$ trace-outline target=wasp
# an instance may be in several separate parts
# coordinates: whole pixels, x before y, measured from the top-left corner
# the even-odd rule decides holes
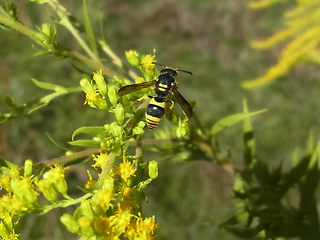
[[[178,76],[178,72],[182,72],[192,74],[191,72],[174,68],[164,66],[160,64],[154,63],[163,67],[164,68],[160,71],[160,75],[153,81],[135,84],[125,86],[119,89],[118,93],[119,97],[141,89],[153,86],[155,85],[155,96],[151,98],[146,110],[146,120],[148,128],[151,129],[158,125],[165,112],[166,103],[171,101],[167,100],[168,94],[173,94],[175,98],[187,116],[191,118],[193,114],[192,108],[190,105],[180,93],[177,89],[177,83],[174,79]]]

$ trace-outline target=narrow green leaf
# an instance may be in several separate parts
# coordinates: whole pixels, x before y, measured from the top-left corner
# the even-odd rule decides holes
[[[309,138],[307,144],[306,154],[309,155],[311,155],[314,150],[315,145],[314,140],[314,136],[313,132],[310,132]]]
[[[12,163],[11,162],[4,159],[1,159],[0,157],[0,172],[1,174],[8,173],[9,173],[10,169],[11,168],[17,165],[14,164]]]
[[[318,170],[316,165],[313,168],[309,170],[304,178],[304,180],[300,185],[300,197],[299,210],[302,215],[303,216],[308,215],[307,219],[309,219],[311,224],[315,227],[317,228],[319,225],[319,220],[317,212],[317,204],[315,198],[316,191],[319,181],[320,175],[319,168]]]
[[[83,5],[84,23],[86,32],[89,42],[91,46],[92,50],[96,56],[98,56],[98,52],[97,45],[94,34],[92,28],[88,13],[86,4],[86,0],[83,0]]]
[[[319,141],[316,146],[316,147],[313,152],[311,156],[311,160],[310,162],[309,169],[314,168],[312,167],[316,167],[319,171],[320,169],[320,141]]]
[[[5,96],[5,103],[12,108],[15,109],[17,108],[17,106],[14,102],[12,98],[8,96]]]
[[[256,145],[254,137],[253,129],[250,118],[247,103],[247,102],[244,98],[243,103],[243,113],[248,115],[247,116],[243,121],[243,139],[245,148],[244,153],[244,159],[245,165],[249,171],[248,174],[248,178],[249,176],[248,181],[250,177],[250,174],[249,174],[254,167],[254,166],[257,162],[256,153]]]
[[[42,89],[51,90],[59,93],[62,94],[70,93],[75,92],[80,92],[82,91],[80,86],[72,87],[66,87],[59,85],[46,82],[43,82],[38,80],[34,78],[31,79],[35,85]]]
[[[51,142],[58,147],[66,151],[66,152],[71,150],[63,146],[54,140],[52,136],[46,131],[45,133]]]
[[[260,110],[260,111],[245,113],[240,113],[234,114],[230,116],[224,118],[218,121],[211,129],[211,135],[215,135],[226,128],[227,128],[240,122],[247,118],[251,117],[255,115],[260,114],[267,111],[268,110]]]
[[[86,134],[93,136],[104,135],[106,134],[106,131],[104,127],[102,126],[83,126],[74,131],[74,133],[72,135],[72,140],[74,140],[75,136],[76,136],[81,133]]]
[[[86,147],[93,148],[99,148],[100,146],[100,142],[93,140],[77,140],[75,141],[71,141],[67,142],[71,145],[76,146]]]
[[[64,87],[54,84],[46,82],[43,82],[38,80],[34,78],[31,79],[35,85],[42,89],[50,90],[55,91],[61,91],[65,90],[65,87]]]
[[[279,191],[283,196],[287,191],[287,190],[295,184],[305,175],[308,170],[308,168],[310,161],[311,156],[306,156],[294,167],[287,173],[283,175],[281,183],[279,187]]]

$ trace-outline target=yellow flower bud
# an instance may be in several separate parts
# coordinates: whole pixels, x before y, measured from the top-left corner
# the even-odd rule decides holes
[[[79,227],[77,223],[74,219],[70,214],[63,214],[60,218],[60,220],[67,228],[70,232],[74,233],[78,233],[79,231]]]
[[[153,179],[157,178],[158,174],[158,163],[155,161],[150,161],[148,165],[148,170],[149,176],[152,180]]]
[[[95,72],[93,76],[93,80],[96,82],[99,92],[102,96],[105,96],[107,94],[108,88],[107,90],[107,85],[103,76],[101,68],[99,71]]]
[[[121,103],[118,103],[115,109],[115,116],[117,120],[118,123],[121,124],[123,123],[124,117],[124,109]]]
[[[128,61],[131,65],[135,67],[139,67],[140,65],[140,59],[139,55],[136,51],[130,50],[128,51],[126,51],[125,54]]]
[[[113,106],[116,106],[118,102],[118,95],[114,87],[112,86],[111,86],[108,91],[108,96],[109,100]]]

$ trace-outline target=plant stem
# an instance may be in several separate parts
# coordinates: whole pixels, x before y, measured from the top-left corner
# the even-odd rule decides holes
[[[108,157],[106,162],[105,165],[104,165],[100,175],[98,181],[99,182],[103,181],[110,173],[112,168],[113,167],[116,156],[116,154],[112,152],[111,152]]]
[[[103,65],[101,61],[95,59],[91,59],[75,51],[70,51],[63,47],[62,45],[58,44],[59,46],[59,54],[55,54],[62,56],[71,58],[81,62],[85,64],[93,69],[97,70],[98,69],[102,69],[104,73],[105,74],[109,77],[111,77],[116,76],[120,78],[125,78],[122,75]],[[2,24],[7,27],[20,33],[32,39],[37,43],[42,46],[41,39],[39,36],[39,33],[35,31],[23,24],[17,21],[9,16],[6,16],[2,14],[0,14],[0,24]]]
[[[70,32],[78,42],[80,45],[89,56],[89,57],[93,59],[93,60],[100,61],[99,59],[88,46],[85,42],[81,37],[78,32],[74,27],[70,21],[69,19],[69,15],[67,11],[58,1],[54,0],[55,1],[49,1],[48,3],[56,12],[60,18],[61,20],[61,24],[65,26]]]
[[[79,152],[77,152],[69,156],[64,156],[52,159],[47,161],[41,162],[34,164],[34,166],[39,167],[47,167],[51,166],[55,164],[63,164],[68,163],[75,160],[94,154],[99,152],[99,149],[95,148],[91,149],[90,149]]]
[[[0,14],[0,24],[2,24],[20,33],[29,37],[34,40],[34,41],[39,42],[38,33],[21,23],[17,21],[9,16],[5,16],[2,14]]]

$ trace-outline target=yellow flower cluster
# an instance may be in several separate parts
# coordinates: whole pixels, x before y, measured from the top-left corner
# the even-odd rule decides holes
[[[251,46],[258,49],[266,49],[272,47],[282,41],[290,41],[283,50],[280,58],[277,64],[269,69],[263,76],[243,82],[243,87],[250,88],[263,85],[272,81],[284,75],[296,64],[303,61],[308,61],[320,64],[320,51],[319,47],[320,39],[320,0],[297,0],[297,4],[295,8],[285,13],[284,15],[287,28],[262,41],[255,41],[251,43]],[[253,8],[260,8],[267,7],[274,3],[281,1],[289,1],[287,0],[262,0],[258,1],[252,1],[249,6]]]
[[[92,197],[82,201],[80,206],[73,215],[65,214],[60,218],[69,231],[91,239],[110,239],[114,240],[123,239],[150,240],[154,239],[154,232],[157,227],[154,217],[142,219],[140,209],[141,194],[136,186],[133,184],[136,170],[134,161],[130,161],[124,156],[122,162],[116,166],[114,171],[108,167],[108,174],[102,178],[102,172],[99,179],[95,183],[89,173],[89,181],[86,185],[88,186],[87,190],[92,192]],[[101,152],[93,158],[95,162],[94,167],[106,170],[105,165],[109,164],[111,154]]]
[[[60,166],[53,167],[44,174],[42,179],[40,180],[32,175],[32,161],[27,159],[24,170],[24,175],[22,176],[17,166],[12,164],[13,165],[0,175],[0,187],[8,192],[1,196],[0,201],[0,235],[1,239],[18,239],[18,234],[15,233],[14,226],[14,218],[22,214],[37,212],[41,211],[41,207],[38,203],[39,192],[41,192],[45,198],[51,202],[57,201],[57,192],[66,198],[69,198],[67,194],[67,186],[64,173],[64,168]]]

